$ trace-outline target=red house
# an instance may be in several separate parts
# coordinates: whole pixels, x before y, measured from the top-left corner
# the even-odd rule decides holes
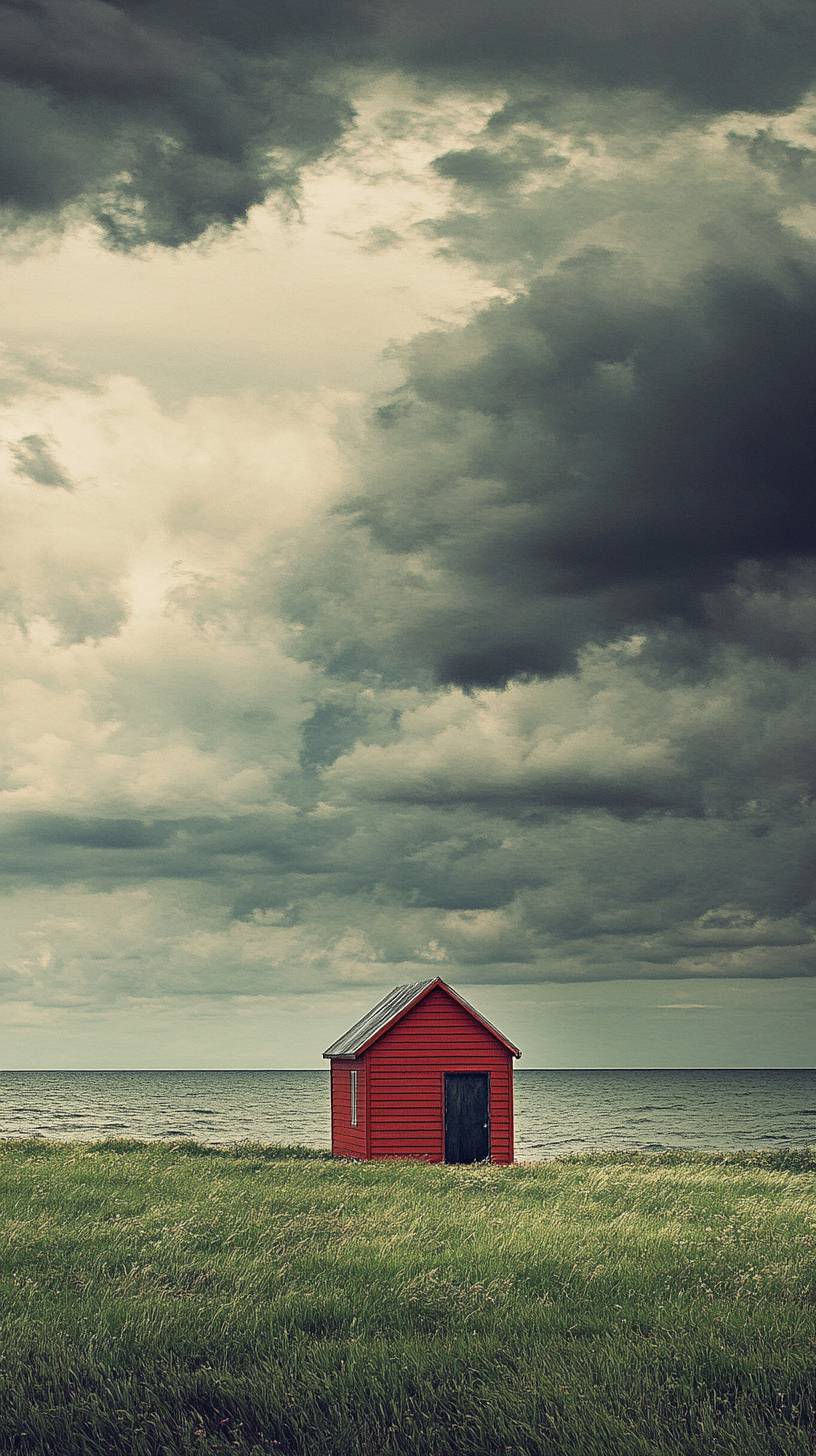
[[[336,1155],[367,1159],[395,1157],[414,1158],[432,1162],[469,1163],[486,1160],[498,1163],[513,1162],[513,1059],[521,1052],[444,981],[437,978],[396,988],[322,1054],[331,1062],[332,1151]]]

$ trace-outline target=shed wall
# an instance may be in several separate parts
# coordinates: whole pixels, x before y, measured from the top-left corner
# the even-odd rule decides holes
[[[355,1059],[339,1059],[331,1061],[331,1097],[332,1151],[338,1155],[362,1158],[367,1156],[366,1136],[367,1132],[367,1066],[365,1058]],[[351,1112],[350,1070],[356,1070],[358,1075],[357,1126],[352,1128],[350,1120]]]
[[[513,1162],[512,1058],[499,1041],[442,990],[433,990],[365,1053],[368,1075],[368,1157],[411,1157],[434,1161],[444,1161],[444,1072],[481,1071],[490,1073],[490,1118],[491,1160],[498,1163]]]

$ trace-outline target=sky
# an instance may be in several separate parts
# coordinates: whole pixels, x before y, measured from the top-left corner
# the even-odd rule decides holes
[[[441,975],[503,1028],[531,1066],[812,1066],[816,1023],[814,853],[816,309],[816,12],[807,0],[478,0],[423,1],[0,0],[0,485],[3,519],[0,555],[0,1065],[10,1068],[320,1066],[322,1049],[395,984]]]

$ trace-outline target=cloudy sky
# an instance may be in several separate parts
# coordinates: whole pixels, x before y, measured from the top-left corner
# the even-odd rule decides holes
[[[4,301],[0,379],[0,691],[0,1063],[10,1067],[315,1066],[325,1045],[392,984],[441,974],[520,1042],[527,1066],[812,1065],[816,1004],[814,848],[816,309],[816,14],[809,0],[377,0],[0,0],[0,287]]]

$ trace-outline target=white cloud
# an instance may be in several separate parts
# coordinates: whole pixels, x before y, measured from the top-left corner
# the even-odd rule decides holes
[[[0,283],[5,301],[4,337],[11,347],[48,346],[92,374],[138,376],[163,398],[175,400],[245,391],[361,390],[397,376],[397,368],[383,363],[382,352],[394,339],[407,339],[432,320],[453,319],[496,290],[462,261],[442,258],[416,224],[444,210],[449,189],[427,166],[445,142],[464,142],[478,131],[492,108],[490,99],[421,97],[411,85],[392,77],[364,88],[357,99],[358,122],[332,157],[305,171],[297,213],[285,217],[276,201],[252,209],[247,224],[181,250],[150,248],[137,258],[108,251],[91,228],[75,228],[26,252],[0,255]],[[364,243],[379,231],[399,245],[372,252]]]
[[[477,800],[529,797],[551,802],[598,802],[609,796],[612,802],[667,802],[684,791],[683,775],[669,738],[662,732],[655,734],[653,720],[632,721],[631,701],[620,686],[594,693],[592,686],[563,680],[550,684],[511,684],[505,691],[483,691],[469,695],[454,689],[402,714],[400,739],[388,745],[360,744],[336,762],[326,777],[338,790],[363,797],[417,801]]]
[[[138,381],[118,377],[91,389],[34,381],[0,410],[0,438],[10,442],[40,431],[75,484],[71,491],[47,489],[17,472],[11,451],[0,457],[0,483],[6,514],[4,561],[0,581],[2,685],[0,810],[123,813],[241,812],[275,803],[281,774],[295,763],[309,669],[290,659],[267,622],[261,642],[229,618],[203,626],[195,620],[195,596],[203,581],[228,602],[262,542],[280,545],[333,496],[343,477],[334,430],[347,399],[328,395],[193,399],[179,412],[164,411]],[[265,723],[263,743],[252,722]]]

